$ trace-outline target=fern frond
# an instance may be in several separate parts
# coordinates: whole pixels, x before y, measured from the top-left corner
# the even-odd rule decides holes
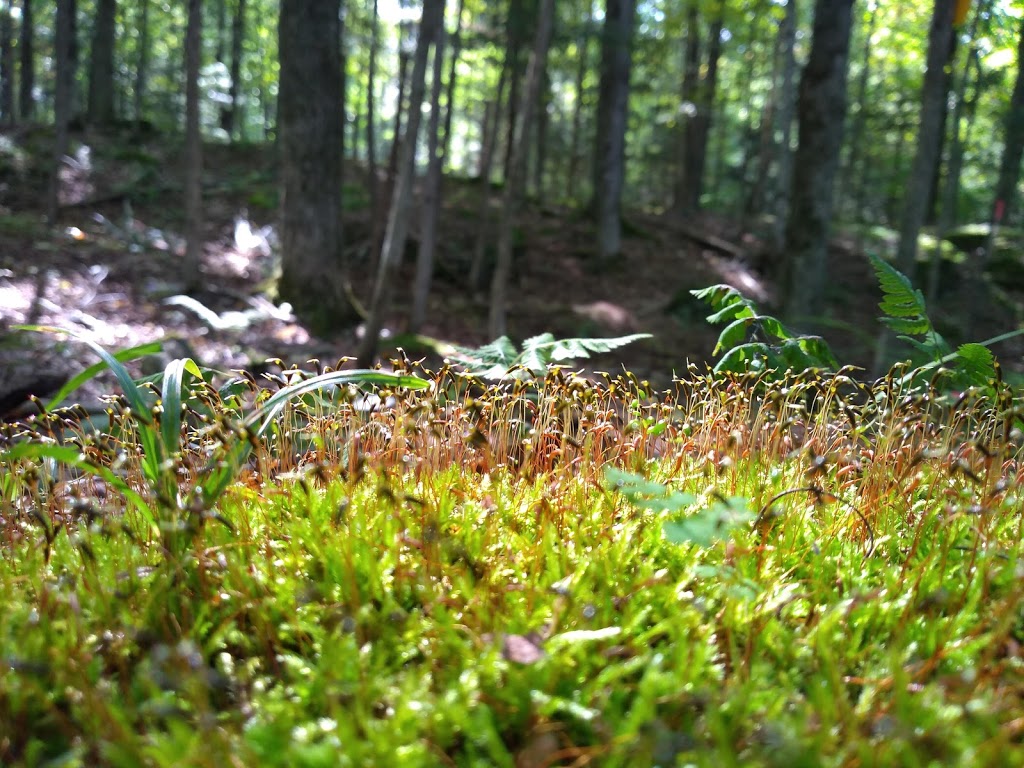
[[[912,336],[928,334],[932,329],[932,325],[927,315],[924,297],[920,290],[914,288],[909,278],[887,262],[873,254],[867,255],[873,266],[883,293],[883,298],[879,306],[885,314],[881,321],[898,333]]]

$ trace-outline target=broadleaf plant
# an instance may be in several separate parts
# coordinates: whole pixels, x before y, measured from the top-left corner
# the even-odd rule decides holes
[[[748,299],[732,286],[721,284],[691,291],[692,295],[708,303],[714,311],[705,319],[712,324],[727,323],[717,342],[713,354],[722,356],[714,367],[715,372],[774,371],[776,376],[782,376],[787,369],[802,371],[811,368],[833,370],[839,367],[834,355],[822,337],[796,334],[774,316],[761,314],[754,302]]]
[[[473,375],[492,380],[515,378],[523,379],[543,375],[550,365],[569,362],[583,358],[589,358],[591,354],[603,354],[639,340],[651,338],[651,334],[641,333],[611,338],[577,338],[557,339],[549,332],[525,339],[520,350],[506,335],[477,349],[453,345],[449,351],[449,357]]]

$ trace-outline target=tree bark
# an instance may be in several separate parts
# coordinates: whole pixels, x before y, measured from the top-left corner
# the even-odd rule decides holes
[[[507,113],[504,162],[502,167],[503,177],[507,184],[513,150],[515,133],[520,103],[520,89],[522,77],[521,54],[525,36],[524,0],[509,0],[509,8],[507,24],[507,37],[506,64],[508,68],[509,86],[507,105]]]
[[[318,0],[317,4],[302,0],[281,0],[279,27],[280,76],[278,138],[280,153],[282,275],[279,287],[280,298],[291,303],[296,313],[307,321],[315,333],[333,333],[353,323],[358,316],[346,292],[346,264],[342,247],[341,188],[343,141],[341,115],[343,107],[340,43],[340,0]]]
[[[498,236],[498,250],[495,270],[492,276],[489,319],[489,327],[491,338],[497,338],[506,334],[506,296],[511,273],[513,255],[512,250],[514,229],[525,192],[528,139],[541,84],[546,69],[554,19],[554,0],[540,0],[535,43],[527,70],[525,88],[522,94],[519,119],[514,138],[512,156],[503,193],[503,205]]]
[[[441,142],[441,151],[443,160],[446,164],[450,155],[450,147],[452,126],[454,111],[454,103],[455,87],[457,76],[457,64],[461,54],[462,38],[462,18],[464,10],[465,0],[459,0],[456,15],[456,28],[452,37],[450,63],[446,84],[445,113]]]
[[[572,200],[576,198],[581,156],[581,141],[583,106],[585,101],[584,84],[589,61],[589,44],[591,31],[593,4],[592,0],[584,0],[584,16],[577,41],[577,57],[574,90],[574,99],[571,127],[567,191],[568,197]]]
[[[847,166],[848,188],[851,192],[852,210],[853,220],[859,222],[863,221],[863,201],[865,190],[864,175],[860,167],[865,163],[864,138],[868,105],[867,92],[871,71],[872,40],[878,16],[878,7],[874,4],[870,6],[867,26],[864,37],[864,44],[855,100],[857,110],[852,121],[849,155]]]
[[[146,110],[146,90],[148,86],[149,51],[149,18],[150,0],[140,0],[139,31],[139,43],[137,55],[134,91],[134,115],[137,128],[140,127],[145,118]]]
[[[5,3],[0,9],[0,116],[5,124],[11,125],[15,122],[14,107],[15,75],[14,67],[15,57],[14,53],[13,22],[10,3]]]
[[[922,91],[917,147],[907,184],[896,263],[898,269],[913,279],[918,249],[918,236],[926,218],[929,196],[937,166],[937,160],[940,150],[940,138],[948,93],[948,77],[945,70],[953,33],[953,17],[955,0],[936,0],[930,29],[926,71]]]
[[[401,140],[400,156],[385,236],[370,308],[358,354],[359,365],[365,367],[371,364],[376,354],[385,313],[389,310],[391,294],[406,243],[412,200],[412,187],[415,174],[415,157],[425,89],[425,76],[429,51],[434,44],[443,23],[444,0],[425,0],[422,13],[411,78],[409,104],[405,133]]]
[[[791,204],[786,230],[785,269],[782,282],[784,314],[790,318],[816,314],[823,303],[829,230],[832,212],[834,182],[839,162],[847,105],[847,74],[853,0],[816,0],[812,43],[810,57],[801,77],[798,112],[798,144],[792,177]]]
[[[198,80],[201,67],[202,41],[202,0],[189,0],[185,45],[186,99],[185,174],[185,223],[186,251],[184,264],[188,290],[195,290],[202,286],[203,217],[201,183],[202,167],[202,144],[200,128],[200,101]]]
[[[600,91],[606,101],[602,114],[605,122],[598,132],[603,143],[597,147],[596,163],[599,173],[596,195],[597,235],[597,256],[600,264],[607,265],[617,257],[621,250],[621,198],[624,184],[625,164],[625,141],[628,119],[628,108],[631,62],[631,45],[636,7],[635,0],[607,0],[605,14],[605,32],[603,37]]]
[[[90,54],[89,86],[88,97],[88,116],[90,124],[97,126],[110,125],[115,119],[114,98],[114,67],[117,0],[97,0],[94,26]]]
[[[484,267],[489,229],[488,210],[491,198],[490,183],[499,130],[501,107],[511,65],[507,50],[499,76],[495,100],[486,104],[482,135],[481,153],[478,168],[478,176],[481,186],[481,191],[476,219],[477,225],[477,233],[468,278],[469,287],[474,291],[482,288],[484,284]]]
[[[690,141],[689,137],[696,114],[699,88],[701,48],[699,6],[697,0],[690,0],[687,9],[687,33],[684,51],[681,99],[681,116],[679,136],[679,157],[673,201],[673,209],[677,215],[683,215],[689,211],[688,177],[691,171],[688,166]]]
[[[29,122],[35,117],[35,99],[34,95],[35,81],[34,40],[34,21],[32,0],[22,0],[22,15],[19,40],[20,66],[20,72],[19,111],[22,121]]]
[[[71,69],[74,4],[73,0],[57,0],[55,25],[54,48],[56,75],[54,99],[55,140],[48,199],[48,221],[51,226],[56,226],[60,200],[61,172],[68,145],[68,126],[72,106],[71,99],[71,85],[73,73]]]
[[[929,266],[926,296],[929,304],[933,304],[938,295],[944,237],[956,223],[956,206],[959,195],[964,153],[965,137],[962,130],[965,114],[972,114],[976,103],[981,71],[977,45],[978,24],[982,14],[988,12],[988,2],[983,2],[975,14],[967,35],[970,45],[964,58],[963,70],[957,80],[953,98],[954,104],[948,149],[947,174],[942,186],[940,207],[937,225],[936,247],[933,252]],[[970,104],[966,97],[972,72],[976,75],[975,94]]]
[[[992,210],[992,222],[998,226],[1010,221],[1013,214],[1016,201],[1022,155],[1024,155],[1024,23],[1022,21],[1018,43],[1018,72],[1006,119],[1004,133],[1004,147],[996,189],[995,200]]]
[[[717,75],[720,56],[725,7],[723,0],[719,4],[709,30],[707,59],[698,89],[698,98],[695,115],[687,124],[686,158],[685,165],[687,169],[685,196],[684,200],[687,210],[698,210],[703,191],[707,152],[717,89]]]
[[[767,208],[772,217],[772,224],[769,236],[768,251],[777,256],[783,248],[785,237],[785,229],[789,211],[793,163],[792,133],[797,101],[795,84],[797,72],[795,49],[797,21],[797,0],[788,0],[779,30],[779,47],[781,78],[776,109],[773,116],[772,129],[773,134],[772,161],[774,172]]]
[[[379,47],[379,23],[378,0],[372,0],[371,35],[367,80],[366,103],[367,185],[369,196],[370,226],[371,235],[370,244],[371,253],[379,254],[378,223],[380,219],[380,188],[378,183],[376,121],[376,104],[375,99],[377,56]]]
[[[422,186],[420,235],[413,292],[413,301],[408,330],[413,333],[418,332],[426,317],[435,254],[437,226],[441,202],[441,182],[443,158],[439,150],[442,124],[440,118],[445,39],[444,25],[440,24],[438,30],[437,41],[434,47],[431,90],[431,108],[427,134],[428,146],[428,169]]]
[[[236,0],[232,23],[231,56],[229,73],[230,77],[229,95],[230,103],[223,115],[222,126],[227,133],[230,140],[234,141],[237,129],[240,133],[244,133],[244,124],[240,118],[240,101],[239,97],[241,81],[241,66],[243,54],[243,45],[245,30],[245,20],[246,0]]]

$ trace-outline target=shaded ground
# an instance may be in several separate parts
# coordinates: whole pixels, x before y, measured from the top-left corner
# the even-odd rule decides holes
[[[164,137],[77,136],[64,171],[62,209],[57,230],[46,228],[42,216],[50,142],[45,130],[0,136],[0,324],[32,322],[76,328],[107,347],[118,348],[164,339],[167,359],[187,354],[213,369],[264,368],[268,357],[300,365],[314,357],[331,364],[356,350],[357,328],[341,329],[332,338],[316,338],[273,302],[274,256],[260,229],[273,224],[276,204],[272,151],[264,146],[208,146],[205,153],[204,194],[206,218],[205,291],[181,299],[182,199],[178,149]],[[706,214],[683,227],[654,216],[629,211],[623,259],[617,267],[598,273],[588,264],[593,234],[588,223],[568,208],[532,206],[521,227],[509,320],[510,335],[517,340],[548,330],[558,336],[608,336],[647,331],[655,338],[588,362],[591,370],[627,368],[661,385],[690,362],[710,361],[717,332],[705,323],[706,308],[688,295],[689,289],[725,281],[770,307],[773,284],[754,270],[759,248],[756,237],[738,234],[728,222]],[[481,185],[453,179],[446,182],[446,208],[440,227],[439,262],[425,335],[470,346],[486,343],[486,302],[467,287],[465,278],[478,234]],[[843,362],[871,365],[879,294],[869,267],[853,241],[834,243],[827,316],[818,325]],[[0,412],[9,412],[30,390],[40,394],[67,375],[96,361],[85,347],[42,338],[26,341],[21,334],[5,340],[0,378]],[[355,295],[365,301],[371,288],[370,228],[366,193],[350,166],[346,192],[345,229]],[[416,242],[410,244],[388,331],[402,334]],[[1018,326],[1013,297],[996,306],[982,337]],[[495,196],[483,225],[493,232],[498,202]],[[1000,356],[1019,361],[1020,348],[1002,349]],[[100,384],[83,398],[100,396]],[[955,327],[955,314],[941,317]],[[409,348],[410,357],[429,353]]]

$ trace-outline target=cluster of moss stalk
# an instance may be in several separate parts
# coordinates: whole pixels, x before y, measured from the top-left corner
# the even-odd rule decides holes
[[[159,377],[112,399],[104,418],[85,418],[78,408],[52,408],[6,430],[0,450],[0,756],[2,765],[425,765],[991,765],[1024,763],[1024,613],[1021,408],[1012,388],[997,380],[981,390],[948,391],[897,371],[869,385],[846,370],[772,378],[691,371],[663,393],[628,374],[586,378],[560,367],[536,378],[495,383],[397,361],[393,371],[290,370],[261,381],[243,377],[214,387],[192,361],[176,361]]]

